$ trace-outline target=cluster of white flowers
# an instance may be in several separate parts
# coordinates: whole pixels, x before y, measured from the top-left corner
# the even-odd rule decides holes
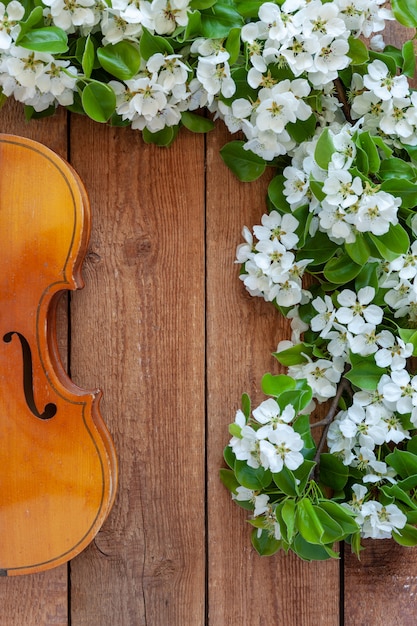
[[[390,538],[393,531],[400,532],[407,522],[407,519],[403,512],[394,504],[383,505],[377,501],[369,499],[369,494],[366,487],[362,485],[356,484],[352,486],[352,501],[343,505],[354,513],[357,522],[361,528],[361,534],[363,538],[383,539]]]
[[[85,35],[100,28],[106,38],[106,42],[115,43],[124,39],[138,42],[142,31],[142,26],[160,35],[172,34],[178,26],[187,26],[188,20],[189,0],[154,0],[150,2],[146,0],[115,0],[110,4],[100,0],[44,0],[44,16],[49,22],[70,34],[78,31]]]
[[[406,75],[391,75],[387,66],[382,60],[376,60],[367,66],[367,73],[363,76],[354,73],[352,80],[351,89],[352,105],[351,103],[352,119],[362,119],[363,130],[368,130],[375,134],[382,131],[385,137],[393,139],[406,145],[417,146],[417,100],[416,93],[410,91]]]
[[[336,74],[350,64],[348,38],[381,30],[391,13],[381,6],[383,0],[338,0],[334,2],[287,0],[280,6],[268,1],[259,8],[259,20],[245,24],[241,30],[241,40],[246,48],[250,68],[247,74],[248,90],[257,92],[256,100],[246,97],[235,98],[236,85],[230,65],[230,54],[225,48],[225,39],[198,38],[175,49],[175,54],[166,54],[166,64],[172,66],[175,57],[175,70],[171,69],[170,87],[157,76],[162,72],[154,60],[143,61],[139,72],[124,83],[110,81],[117,97],[117,111],[124,121],[132,121],[132,127],[156,132],[167,126],[179,124],[181,112],[205,106],[225,121],[232,133],[242,129],[247,139],[245,148],[269,160],[293,150],[297,145],[289,133],[286,125],[309,119],[314,112],[307,101],[313,89],[317,99],[320,91],[322,100],[319,118],[324,123],[327,115],[337,116],[338,104],[331,91]],[[139,46],[145,29],[153,35],[170,35],[187,27],[192,8],[189,0],[114,0],[110,3],[100,0],[45,0],[42,4],[45,24],[58,27],[74,38],[93,35],[101,46],[127,41]],[[16,99],[41,111],[53,105],[71,106],[78,79],[86,79],[66,60],[53,59],[52,55],[29,54],[13,46],[20,31],[19,21],[24,17],[24,6],[16,0],[6,5],[0,1],[0,86],[6,96],[13,95]],[[12,57],[23,58],[26,74],[16,70]],[[287,75],[284,80],[274,76],[279,67],[286,67]],[[52,77],[50,82],[45,78],[38,80],[41,74]]]
[[[328,235],[329,239],[337,243],[353,243],[356,239],[356,234],[369,232],[375,235],[382,235],[388,232],[390,226],[398,223],[398,209],[402,200],[387,192],[380,190],[378,186],[365,182],[357,175],[352,174],[351,169],[358,150],[353,137],[363,131],[360,121],[354,127],[347,123],[341,126],[336,122],[328,128],[328,136],[334,149],[326,170],[319,166],[314,155],[318,141],[318,136],[296,148],[293,152],[292,164],[282,171],[285,179],[284,192],[292,212],[302,205],[307,205],[314,216],[310,232],[317,228]],[[310,185],[311,179],[319,183],[323,197],[320,202],[312,192]]]
[[[52,54],[31,51],[16,45],[15,42],[20,32],[19,20],[23,18],[25,11],[24,6],[17,0],[13,0],[7,6],[0,2],[0,88],[4,95],[13,96],[16,100],[31,106],[37,111],[42,111],[53,105],[60,104],[65,107],[73,103],[77,79],[77,70],[66,60],[56,60]]]
[[[290,424],[296,418],[293,405],[288,405],[281,411],[275,399],[271,398],[261,403],[252,413],[255,427],[246,423],[246,419],[241,409],[237,411],[235,423],[240,429],[240,436],[233,436],[229,444],[238,460],[244,460],[252,468],[262,467],[276,473],[280,472],[284,466],[294,471],[303,463],[304,459],[300,451],[304,445],[301,437]]]
[[[316,0],[309,1],[287,0],[280,6],[271,2],[264,3],[259,10],[259,21],[246,24],[242,29],[241,36],[246,45],[247,53],[251,66],[247,78],[249,86],[258,91],[258,99],[254,102],[246,98],[237,98],[230,106],[221,101],[217,102],[217,113],[225,122],[231,132],[242,130],[248,140],[245,144],[245,148],[268,160],[290,152],[296,145],[285,128],[288,123],[307,120],[313,112],[305,100],[314,87],[315,93],[322,92],[323,120],[329,107],[333,117],[338,106],[329,92],[339,72],[350,64],[348,38],[382,30],[386,19],[391,19],[391,13],[380,6],[384,1],[343,0],[327,3]],[[274,77],[273,67],[288,67],[294,76],[294,80],[279,80]]]
[[[164,55],[160,53],[155,53],[143,65],[143,70],[134,78],[123,83],[113,81],[109,83],[115,92],[117,100],[117,113],[121,115],[122,119],[131,121],[132,128],[142,130],[146,128],[152,132],[156,132],[167,126],[173,126],[179,123],[181,116],[181,112],[187,108],[187,101],[191,96],[191,92],[186,86],[189,69],[180,59],[180,55]]]
[[[245,265],[245,271],[239,276],[252,296],[263,296],[266,301],[276,301],[279,306],[290,307],[301,302],[308,297],[308,293],[302,287],[302,277],[309,260],[296,261],[294,253],[290,251],[298,241],[298,236],[295,231],[299,225],[298,221],[293,215],[289,214],[282,216],[275,210],[270,213],[262,216],[262,225],[254,227],[254,233],[258,241],[254,243],[253,236],[247,228],[242,229],[246,243],[238,246],[237,251],[237,262]]]
[[[77,80],[77,69],[70,65],[70,61],[56,60],[51,54],[31,51],[12,44],[6,53],[2,54],[0,60],[0,87],[5,96],[13,96],[16,100],[32,107],[39,112],[57,104],[68,106],[73,103]]]

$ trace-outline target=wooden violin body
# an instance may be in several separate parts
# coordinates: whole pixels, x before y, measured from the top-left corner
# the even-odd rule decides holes
[[[88,200],[82,184],[72,168],[47,148],[31,140],[7,135],[0,135],[0,404],[0,575],[14,575],[35,572],[56,566],[74,557],[92,540],[104,521],[114,500],[117,478],[117,463],[113,443],[98,411],[100,391],[83,391],[69,379],[61,363],[56,342],[56,305],[63,291],[82,287],[81,266],[86,250],[90,229]]]

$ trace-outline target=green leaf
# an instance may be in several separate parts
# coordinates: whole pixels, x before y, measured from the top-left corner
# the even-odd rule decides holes
[[[116,107],[116,96],[113,90],[107,84],[96,82],[92,82],[85,87],[82,93],[82,104],[85,112],[92,120],[102,123],[107,122],[114,112]]]
[[[383,374],[386,373],[386,369],[380,368],[374,363],[366,361],[358,364],[351,368],[345,375],[345,376],[352,384],[361,389],[373,391],[377,388],[380,379]]]
[[[334,256],[339,247],[338,245],[331,241],[329,239],[326,234],[319,231],[312,237],[307,238],[306,242],[303,248],[297,252],[297,260],[306,259],[312,259],[311,265],[323,265]]]
[[[408,451],[416,455],[417,455],[417,435],[414,435],[407,443],[407,451]]]
[[[403,62],[403,57],[401,51],[398,47],[392,45],[388,45],[384,47],[383,53],[393,58],[397,67],[402,68]]]
[[[399,328],[398,331],[400,338],[406,343],[412,343],[413,345],[413,356],[417,356],[417,330],[413,329],[407,329]]]
[[[402,47],[402,54],[403,60],[402,73],[410,78],[414,78],[415,71],[416,67],[416,60],[414,48],[414,42],[415,41],[411,40],[404,43]]]
[[[413,28],[417,28],[417,6],[414,0],[410,1],[411,0],[391,0],[391,6],[396,20],[405,26]]]
[[[353,65],[361,65],[365,63],[369,60],[369,54],[368,49],[362,40],[351,36],[349,39],[349,50],[347,54],[351,59]]]
[[[286,495],[294,497],[298,495],[298,491],[297,482],[294,475],[292,471],[285,466],[283,468],[280,472],[274,473],[272,475],[273,480],[276,486]]]
[[[190,5],[190,9],[203,10],[209,8],[215,4],[217,0],[191,0]]]
[[[289,134],[292,139],[298,143],[301,143],[312,137],[314,134],[317,122],[316,117],[313,113],[306,121],[299,120],[296,122],[288,122],[285,128]]]
[[[26,105],[24,107],[24,112],[26,121],[34,120],[37,119],[41,119],[52,116],[56,113],[56,107],[53,105],[41,111],[36,111],[32,106]]]
[[[235,465],[236,459],[235,455],[233,452],[232,448],[228,445],[224,448],[223,456],[225,461],[229,467],[233,470]]]
[[[363,132],[358,135],[358,140],[361,147],[366,153],[368,158],[368,167],[370,173],[375,173],[379,170],[381,162],[377,149],[369,133],[370,132]]]
[[[395,58],[389,54],[378,52],[369,49],[369,55],[371,60],[379,60],[383,62],[387,67],[391,76],[396,76],[397,67]]]
[[[278,540],[267,531],[263,530],[259,533],[258,529],[254,529],[251,536],[252,544],[253,546],[260,556],[270,556],[274,554],[281,548],[282,542]]]
[[[309,481],[311,473],[316,464],[316,462],[310,459],[305,459],[302,465],[296,469],[293,473],[297,481],[298,491],[301,495]],[[303,434],[302,437],[304,439]],[[312,449],[315,450],[315,448]]]
[[[399,224],[393,225],[391,224],[387,233],[386,234],[377,236],[370,233],[369,236],[372,241],[378,249],[382,256],[382,258],[389,260],[393,260],[392,256],[395,255],[394,258],[402,254],[406,254],[409,250],[410,242],[408,234],[404,228]]]
[[[300,468],[302,468],[300,476],[298,472],[299,467],[294,473],[297,479],[305,479],[307,480],[313,468],[316,464],[313,460],[316,450],[316,446],[313,438],[311,432],[310,420],[309,415],[304,415],[302,414],[297,417],[293,424],[294,431],[299,433],[303,441],[304,446],[302,453],[306,460]],[[299,485],[301,492],[305,485],[303,486]]]
[[[266,470],[262,467],[256,468],[249,467],[245,461],[236,460],[234,468],[234,472],[239,484],[246,488],[256,490],[256,491],[261,490],[269,486],[272,479],[272,475],[270,471]]]
[[[405,179],[413,182],[416,178],[416,172],[414,167],[406,161],[395,157],[393,157],[382,160],[379,171],[379,176],[382,180],[399,179]]]
[[[350,258],[356,263],[360,265],[364,265],[368,260],[371,255],[371,251],[366,239],[362,233],[357,232],[355,241],[352,243],[345,243],[345,249]]]
[[[294,552],[302,559],[306,561],[320,561],[327,560],[332,557],[326,550],[323,546],[317,545],[313,545],[304,539],[300,533],[295,538],[292,546],[291,547]]]
[[[343,254],[338,257],[331,258],[326,264],[323,271],[325,278],[331,283],[339,285],[340,284],[345,284],[351,281],[358,275],[362,268],[361,266],[354,262],[352,260],[347,254]]]
[[[408,492],[413,489],[417,486],[417,474],[415,474],[397,482],[397,486],[401,489],[406,492]]]
[[[225,47],[230,56],[229,61],[230,66],[234,65],[239,57],[240,51],[241,40],[240,36],[241,32],[241,28],[232,28],[230,31],[225,43]]]
[[[312,356],[312,347],[304,343],[298,343],[291,347],[286,349],[279,352],[273,353],[273,356],[283,365],[288,367],[293,365],[297,365],[302,363],[306,363],[308,360],[307,356]]]
[[[263,377],[261,383],[263,393],[271,396],[278,397],[285,391],[296,388],[296,381],[292,377],[285,375],[273,375],[267,372]]]
[[[385,191],[401,199],[401,206],[404,208],[413,208],[417,206],[417,184],[400,178],[396,178],[383,181],[380,188]]]
[[[258,17],[259,9],[265,1],[263,0],[236,0],[235,5],[239,13],[245,18]]]
[[[356,164],[360,174],[368,176],[370,169],[370,165],[368,156],[366,152],[358,142],[356,149]]]
[[[151,56],[157,53],[167,54],[169,55],[175,53],[173,48],[166,38],[159,36],[151,34],[147,29],[142,26],[142,34],[140,40],[140,55],[144,60],[148,60]]]
[[[229,429],[229,434],[234,437],[242,438],[241,431],[241,426],[235,422],[229,424],[228,431]]]
[[[249,419],[251,412],[251,402],[250,398],[248,394],[244,393],[241,398],[241,403],[242,411],[244,414],[247,420]]]
[[[189,130],[196,133],[205,133],[210,131],[214,128],[214,124],[212,120],[206,118],[188,111],[183,111],[181,115],[181,120],[183,125]]]
[[[383,141],[381,137],[377,136],[372,136],[372,139],[376,146],[381,149],[381,150],[384,154],[386,157],[390,157],[393,153],[392,149]]]
[[[335,491],[341,491],[345,486],[347,482],[349,474],[349,468],[337,457],[333,454],[329,453],[322,453],[320,457],[319,474],[320,481]]]
[[[186,27],[183,33],[177,37],[180,44],[191,39],[193,39],[200,35],[202,30],[201,23],[201,13],[197,10],[193,10],[187,12],[188,18],[188,22]]]
[[[392,531],[392,536],[399,545],[411,547],[417,545],[417,529],[413,526],[409,524],[406,524],[405,527],[397,531]]]
[[[332,157],[335,151],[335,149],[330,133],[329,129],[326,127],[320,135],[320,137],[316,145],[314,156],[315,161],[322,169],[327,170]]]
[[[405,478],[417,474],[417,456],[411,452],[397,449],[385,457],[385,461],[389,466],[394,468],[401,478]]]
[[[380,268],[380,263],[376,262],[370,263],[366,261],[363,261],[363,266],[361,271],[358,275],[355,280],[355,288],[358,292],[362,287],[370,286],[374,288],[376,293],[378,292],[379,283],[378,280],[378,271]]]
[[[295,532],[295,499],[287,499],[283,504],[281,511],[281,516],[284,523],[285,523],[288,542],[291,543]]]
[[[289,404],[293,406],[296,414],[303,410],[311,401],[312,397],[312,391],[310,388],[305,390],[301,390],[287,391],[280,395],[280,396],[277,400],[281,410],[284,410],[287,405]]]
[[[50,26],[27,31],[23,36],[19,38],[19,45],[24,48],[29,50],[54,54],[59,54],[68,51],[67,35],[65,31],[60,28],[54,26]]]
[[[401,502],[407,506],[412,509],[417,510],[417,506],[412,500],[408,494],[404,491],[396,484],[394,485],[386,485],[381,488],[382,493],[390,498],[389,503],[393,501],[394,499]]]
[[[404,144],[403,146],[411,160],[415,163],[417,163],[417,146],[406,145]]]
[[[291,212],[290,206],[284,193],[284,189],[285,177],[281,174],[274,177],[271,181],[268,186],[268,197],[271,202],[276,209],[281,213],[287,213]]]
[[[284,390],[277,399],[282,411],[289,403],[293,406],[296,414],[300,412],[311,402],[312,396],[312,391],[306,380],[307,379],[298,379],[293,390]]]
[[[324,530],[323,534],[321,539],[324,544],[332,544],[343,539],[346,535],[339,523],[333,519],[324,509],[317,505],[313,505],[313,508]]]
[[[31,11],[26,20],[19,22],[20,28],[19,34],[16,40],[16,45],[21,45],[20,42],[24,35],[29,31],[34,28],[42,26],[44,22],[43,17],[43,11],[42,6],[37,6]]]
[[[152,132],[145,127],[142,132],[142,137],[145,143],[157,145],[161,147],[167,147],[172,144],[177,134],[178,126],[170,127],[167,126],[160,130],[161,131]]]
[[[82,65],[83,71],[87,79],[90,77],[93,70],[95,58],[95,49],[89,34],[86,39],[85,44],[84,51],[82,57]]]
[[[103,47],[97,49],[97,53],[98,59],[103,69],[113,76],[123,81],[131,79],[138,73],[140,65],[141,59],[138,47],[134,44],[126,40],[113,44],[109,44]]]
[[[296,514],[296,523],[300,533],[306,541],[312,544],[322,545],[323,543],[322,539],[324,533],[324,529],[311,501],[307,498],[303,498],[297,503]]]
[[[306,204],[295,209],[292,213],[294,217],[298,220],[299,224],[295,231],[295,232],[299,238],[297,245],[297,249],[303,247],[309,235],[309,231],[313,216],[309,209],[310,209],[309,204]]]
[[[336,502],[328,500],[320,501],[320,507],[323,509],[342,527],[346,534],[354,533],[358,531],[359,527],[350,511]]]
[[[310,178],[309,185],[311,191],[314,195],[320,202],[324,200],[326,198],[326,194],[322,191],[324,183]]]
[[[233,493],[237,493],[237,489],[240,485],[236,478],[234,473],[231,469],[227,469],[221,468],[219,471],[221,481],[226,488]]]
[[[253,181],[260,177],[264,172],[266,167],[265,160],[252,152],[243,148],[244,141],[234,141],[230,142],[221,148],[220,153],[224,162],[237,177],[240,181],[247,182]]]
[[[212,7],[201,12],[202,35],[207,38],[218,39],[227,37],[233,28],[241,28],[244,22],[242,17],[231,4],[222,3],[218,1]]]

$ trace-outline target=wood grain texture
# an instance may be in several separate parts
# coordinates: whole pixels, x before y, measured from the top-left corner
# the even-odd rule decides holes
[[[269,624],[276,626],[336,626],[339,622],[339,562],[313,564],[303,563],[292,555],[260,558],[250,545],[250,525],[244,524],[248,514],[233,503],[228,492],[219,482],[218,471],[223,465],[222,451],[229,438],[227,428],[240,404],[240,397],[243,392],[250,393],[254,406],[264,399],[260,389],[261,376],[268,371],[279,373],[278,363],[270,355],[276,348],[278,341],[289,336],[287,323],[270,304],[249,295],[238,278],[238,267],[234,263],[235,246],[242,242],[241,233],[243,225],[257,225],[266,209],[265,200],[269,174],[252,184],[239,183],[221,162],[219,150],[230,138],[225,130],[220,128],[208,138],[207,169],[207,358],[208,420],[208,454],[209,626],[259,626]]]
[[[138,132],[99,127],[85,119],[75,118],[71,130],[71,161],[88,188],[94,218],[91,243],[84,271],[86,288],[72,297],[72,342],[71,371],[73,379],[104,390],[102,413],[114,437],[120,464],[120,483],[116,504],[94,545],[71,563],[72,624],[76,626],[179,626],[204,624],[205,582],[204,475],[204,370],[205,342],[204,319],[204,138],[184,132],[172,150],[143,145]]]
[[[20,578],[0,578],[0,626],[66,626],[68,622],[68,587],[67,564],[53,570]],[[22,105],[9,100],[0,111],[0,132],[29,137],[46,145],[62,157],[67,159],[67,114],[62,110],[53,119],[34,121],[28,124],[24,118]],[[63,361],[66,362],[68,331],[65,298],[61,303],[58,324],[58,340]]]
[[[344,626],[415,626],[417,619],[417,557],[415,549],[404,548],[390,540],[364,540],[365,549],[361,554],[361,560],[350,554],[350,550],[346,545],[344,599]]]

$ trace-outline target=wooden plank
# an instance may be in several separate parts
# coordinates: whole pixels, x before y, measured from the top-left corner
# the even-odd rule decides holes
[[[0,578],[0,619],[2,626],[23,626],[35,624],[42,626],[67,626],[68,620],[68,595],[67,566],[63,565],[50,571],[20,578]],[[53,118],[27,123],[24,118],[22,105],[9,100],[0,112],[0,132],[29,137],[46,145],[63,157],[67,157],[67,117],[65,112],[61,111]],[[58,340],[63,360],[66,361],[67,341],[67,329],[65,298],[60,305],[60,311],[58,323]]]
[[[71,617],[73,626],[123,626],[202,625],[204,621],[205,588],[204,469],[204,138],[184,132],[169,150],[145,145],[134,130],[99,127],[85,119],[73,118],[71,128],[72,163],[86,183],[92,206],[93,226],[90,250],[85,267],[86,289],[72,297],[72,376],[80,385],[103,388],[102,414],[116,441],[120,464],[120,483],[116,504],[94,545],[71,563]]]
[[[350,549],[346,545],[345,570],[344,626],[375,626],[381,624],[392,626],[399,624],[403,626],[415,626],[417,610],[417,559],[416,550],[399,546],[392,540],[368,540],[363,543],[367,547],[361,554],[360,562],[350,553]]]
[[[238,268],[234,263],[235,248],[241,241],[241,227],[257,225],[266,209],[265,200],[268,175],[251,184],[239,183],[221,162],[219,150],[230,138],[225,130],[220,129],[208,137],[209,146],[207,160],[207,308],[208,358],[208,509],[209,531],[209,626],[233,626],[240,624],[255,626],[269,624],[292,626],[334,626],[339,623],[339,565],[338,561],[307,564],[290,555],[260,558],[250,546],[250,526],[245,524],[246,512],[238,509],[218,479],[218,469],[223,466],[222,451],[229,439],[227,428],[240,404],[240,396],[244,391],[250,394],[255,405],[264,399],[260,390],[260,379],[266,371],[279,372],[278,363],[269,355],[275,350],[279,340],[289,337],[287,325],[270,304],[248,295],[238,278]]]

